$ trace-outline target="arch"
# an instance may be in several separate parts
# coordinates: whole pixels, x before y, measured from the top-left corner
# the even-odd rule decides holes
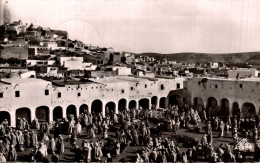
[[[105,115],[107,115],[115,112],[116,106],[116,104],[115,103],[111,101],[112,102],[108,102],[105,106]]]
[[[225,98],[224,97],[221,101],[220,111],[219,109],[218,114],[218,116],[223,117],[225,117],[229,116],[229,100]]]
[[[37,107],[35,113],[36,118],[40,121],[47,121],[48,123],[49,119],[49,107],[45,106],[39,106],[41,107]]]
[[[252,118],[256,116],[256,110],[254,104],[247,102],[243,104],[242,107],[242,116],[245,118]]]
[[[151,104],[153,105],[157,105],[158,103],[158,97],[157,96],[153,96],[151,99]]]
[[[159,107],[162,108],[166,108],[165,104],[166,100],[165,96],[164,98],[163,96],[161,99],[160,97]]]
[[[127,106],[127,102],[126,99],[120,99],[118,103],[118,108],[120,113],[121,112],[125,110]]]
[[[15,117],[16,115],[16,120],[19,118],[24,118],[29,122],[31,122],[31,112],[29,108],[23,107],[25,108],[20,108],[16,110],[16,114]]]
[[[240,118],[240,116],[241,112],[239,108],[239,104],[236,102],[235,101],[232,105],[232,112],[233,116],[236,116],[239,120]]]
[[[74,118],[78,117],[77,116],[77,110],[75,105],[69,105],[66,110],[66,114],[67,116],[70,115],[74,115]]]
[[[169,96],[169,100],[168,104],[171,105],[177,105],[181,104],[182,99],[180,95],[175,95],[177,94]]]
[[[0,116],[1,114],[0,119],[0,124],[5,121],[5,118],[8,122],[8,125],[11,125],[11,120],[10,113],[6,111],[0,111]]]
[[[58,106],[54,108],[53,111],[53,120],[57,121],[58,119],[62,119],[63,117],[63,108],[59,106]]]
[[[102,113],[102,108],[103,106],[102,101],[98,100],[94,100],[92,103],[91,108],[91,112],[96,113],[94,114]]]
[[[129,103],[129,109],[132,109],[137,107],[136,104],[137,106],[137,102],[135,100],[131,100]]]
[[[79,112],[80,114],[89,112],[89,109],[87,104],[82,104],[79,109]]]
[[[217,101],[215,97],[209,97],[207,101],[207,108],[216,108],[218,106]]]
[[[145,98],[144,99],[140,99],[139,102],[139,107],[142,107],[142,109],[149,109],[149,99]]]

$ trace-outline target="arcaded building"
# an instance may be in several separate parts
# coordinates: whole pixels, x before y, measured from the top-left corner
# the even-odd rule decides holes
[[[190,78],[186,80],[184,85],[187,98],[187,100],[191,103],[195,105],[193,106],[207,109],[208,113],[214,116],[228,116],[232,117],[236,115],[245,118],[251,118],[255,116],[255,115],[259,115],[260,99],[259,93],[260,91],[260,78],[255,78],[250,78],[239,79],[233,78]]]
[[[112,77],[90,79],[82,81],[70,80],[48,81],[40,79],[30,78],[18,78],[0,79],[0,122],[7,118],[11,126],[15,126],[17,118],[24,118],[30,121],[34,119],[35,117],[41,121],[51,121],[54,119],[59,119],[64,117],[68,114],[73,114],[77,116],[85,111],[106,114],[106,111],[110,111],[112,110],[117,113],[121,110],[128,108],[141,107],[144,109],[148,109],[156,105],[157,107],[166,108],[170,104],[175,104],[181,100],[185,101],[187,99],[178,99],[175,97],[181,97],[183,85],[185,78],[153,78],[129,76],[118,76]]]

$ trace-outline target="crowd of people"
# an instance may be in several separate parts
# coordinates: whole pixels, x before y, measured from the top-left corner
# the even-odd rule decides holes
[[[110,162],[129,146],[143,146],[142,150],[138,152],[134,161],[139,162],[174,162],[179,161],[186,162],[190,161],[225,162],[246,161],[246,151],[239,151],[234,148],[239,142],[243,138],[256,143],[259,142],[259,123],[256,119],[228,118],[213,117],[206,113],[206,110],[200,110],[187,104],[181,104],[179,105],[171,105],[166,109],[162,109],[159,114],[147,109],[137,108],[124,109],[117,114],[106,109],[106,117],[99,113],[90,113],[86,111],[77,117],[71,114],[67,115],[62,121],[58,120],[51,122],[39,122],[36,118],[30,123],[24,118],[18,118],[16,128],[10,127],[7,120],[3,121],[0,126],[0,162],[11,161],[18,161],[17,157],[17,153],[27,150],[31,150],[29,159],[20,161],[30,161],[45,162],[49,161],[56,162],[65,157],[66,149],[75,154],[70,159],[77,162],[100,162],[105,160]],[[176,138],[176,132],[180,129],[200,128],[201,125],[205,130],[201,140],[195,139],[191,147],[187,148],[187,151],[181,151]],[[215,146],[213,136],[214,133],[221,137],[228,135],[232,135],[234,140],[232,143]],[[167,130],[172,131],[172,135],[164,136],[161,134]],[[106,142],[110,140],[109,149]],[[257,154],[258,150],[255,150],[255,160]],[[69,146],[65,148],[66,141]]]

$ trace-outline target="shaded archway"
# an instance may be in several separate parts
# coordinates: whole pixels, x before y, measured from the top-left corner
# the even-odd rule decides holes
[[[89,112],[88,105],[84,104],[82,104],[79,109],[79,113],[81,114],[84,113],[88,113]]]
[[[218,106],[216,98],[212,97],[209,97],[207,101],[207,108],[216,108]]]
[[[225,98],[221,100],[221,104],[220,109],[218,112],[218,116],[221,117],[228,117],[229,115],[229,100]]]
[[[165,104],[166,100],[165,96],[164,98],[163,96],[161,99],[160,97],[159,107],[162,108],[166,108]]]
[[[108,102],[105,106],[105,114],[107,115],[115,112],[116,104],[113,102]]]
[[[129,103],[129,109],[131,109],[136,108],[137,102],[135,100],[131,100]]]
[[[181,104],[182,99],[180,95],[171,95],[170,97],[169,95],[169,100],[168,104],[172,106],[173,105],[177,105]]]
[[[236,102],[234,102],[232,106],[232,113],[234,117],[236,116],[239,120],[240,118],[240,116],[241,112],[239,108],[239,104]]]
[[[16,110],[16,116],[15,114],[16,120],[19,118],[25,118],[30,124],[31,120],[31,112],[29,108],[20,108]]]
[[[247,102],[243,104],[242,107],[242,116],[245,118],[251,118],[255,117],[256,113],[256,110],[254,104]]]
[[[118,108],[120,113],[121,112],[125,110],[127,106],[126,107],[127,103],[126,99],[120,99],[118,103]]]
[[[8,122],[8,125],[11,125],[11,122],[10,113],[6,111],[0,111],[0,116],[1,114],[0,119],[0,125],[4,120],[5,122],[5,118]]]
[[[149,109],[149,100],[145,98],[144,99],[140,99],[139,102],[139,107],[142,107],[142,109]]]
[[[53,120],[58,121],[56,120],[61,120],[63,117],[63,111],[62,107],[58,106],[54,108],[53,111]]]
[[[94,100],[92,103],[91,108],[91,112],[95,113],[96,114],[102,113],[102,105],[103,107],[102,101],[98,100]]]
[[[157,105],[158,103],[158,97],[157,96],[153,96],[151,99],[151,104],[153,105]]]
[[[69,105],[66,110],[66,114],[67,116],[70,115],[74,115],[74,118],[78,117],[77,116],[77,110],[75,105]]]
[[[46,106],[39,106],[41,107],[37,107],[35,113],[36,118],[40,121],[45,121],[49,122],[49,108]]]

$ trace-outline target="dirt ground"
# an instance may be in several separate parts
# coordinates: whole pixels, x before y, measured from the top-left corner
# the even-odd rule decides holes
[[[113,162],[119,162],[123,157],[125,161],[135,161],[135,157],[137,152],[141,150],[143,146],[129,146],[124,150],[123,150],[121,154],[117,157],[113,157]],[[60,159],[60,161],[65,162],[72,162],[73,160],[74,154],[75,153],[70,151],[71,147],[68,139],[68,135],[62,135],[64,139],[65,147],[65,153],[63,154],[58,155]],[[231,132],[229,134],[225,134],[224,137],[220,138],[218,137],[218,133],[214,132],[213,133],[213,144],[215,148],[221,144],[221,143],[225,144],[226,143],[230,144],[233,149],[233,141],[232,137]],[[205,131],[203,131],[199,133],[192,132],[187,129],[179,129],[176,134],[179,135],[184,135],[196,138],[200,141]],[[77,138],[77,144],[80,148],[83,140],[87,139],[88,141],[92,140],[94,142],[98,140],[98,138],[102,138],[102,136],[100,135],[96,135],[98,136],[94,139],[88,139],[85,128],[83,128],[83,132],[81,136]],[[34,148],[29,148],[22,152],[17,152],[18,154],[18,161],[29,161],[29,155],[31,151]],[[170,137],[172,136],[172,132],[170,131],[164,131],[162,134],[163,137]],[[186,152],[187,148],[183,147],[183,146],[180,142],[179,145],[181,152]],[[108,132],[109,136],[110,137],[114,138],[115,136],[115,132]],[[51,160],[51,158],[52,154],[48,154],[48,159]],[[248,156],[249,161],[251,160],[252,156]],[[201,124],[198,125],[202,127],[205,125],[201,123]],[[106,140],[101,139],[105,144]],[[103,160],[106,160],[106,157],[104,156]],[[154,126],[154,124],[151,125]],[[51,136],[53,136],[52,133]]]

